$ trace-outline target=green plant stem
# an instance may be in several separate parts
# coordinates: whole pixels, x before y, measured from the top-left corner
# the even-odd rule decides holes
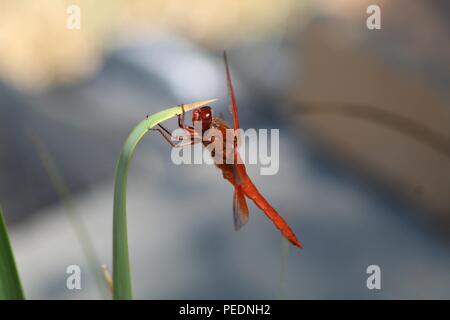
[[[3,217],[3,212],[0,206],[0,300],[22,300],[25,298],[13,254],[10,242],[7,231],[6,224]]]
[[[132,131],[123,146],[116,168],[114,197],[113,218],[113,299],[132,299],[132,289],[128,245],[126,206],[126,193],[128,172],[131,160],[136,146],[145,134],[153,127],[159,123],[165,121],[182,113],[183,109],[179,106],[170,108],[149,116],[138,124]],[[184,105],[184,110],[189,111],[215,101],[214,99],[186,105]]]

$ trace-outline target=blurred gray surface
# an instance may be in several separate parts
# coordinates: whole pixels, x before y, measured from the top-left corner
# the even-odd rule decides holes
[[[450,257],[447,243],[424,221],[415,219],[416,210],[389,196],[381,186],[371,186],[364,180],[336,165],[328,153],[322,153],[308,135],[291,126],[293,122],[282,117],[285,106],[281,99],[286,85],[293,76],[290,72],[271,72],[269,68],[290,70],[289,62],[280,65],[267,63],[267,73],[253,67],[241,78],[241,68],[232,68],[238,97],[242,127],[280,128],[280,172],[274,176],[260,176],[256,166],[249,166],[249,173],[261,191],[294,229],[305,247],[302,251],[290,246],[284,297],[289,299],[310,298],[450,298]],[[279,232],[255,206],[251,205],[250,221],[239,233],[232,230],[232,189],[215,168],[207,165],[174,166],[170,160],[170,149],[158,135],[149,134],[138,147],[129,176],[128,211],[131,261],[135,297],[140,298],[210,299],[217,298],[277,298],[282,260],[281,238]],[[122,144],[132,127],[145,116],[168,106],[216,97],[221,98],[213,109],[227,113],[228,105],[220,55],[212,55],[181,39],[166,37],[142,42],[135,39],[116,48],[97,77],[77,87],[57,88],[48,93],[20,98],[23,111],[34,116],[21,119],[20,108],[12,109],[6,124],[17,121],[17,126],[34,130],[48,147],[73,193],[76,209],[88,226],[101,260],[111,268],[112,210],[114,165]],[[99,298],[93,278],[57,196],[24,138],[18,135],[22,151],[14,149],[17,144],[8,144],[8,155],[15,155],[11,162],[21,159],[32,162],[23,165],[40,174],[39,179],[26,182],[27,172],[16,170],[2,186],[1,201],[12,193],[7,183],[17,183],[15,191],[26,204],[34,191],[41,210],[34,212],[9,204],[4,205],[10,222],[16,212],[31,213],[25,221],[11,226],[12,241],[28,298],[72,299]],[[65,288],[66,267],[72,264],[82,265],[82,291],[70,291]],[[380,265],[382,272],[382,291],[369,291],[366,287],[366,267],[372,264]],[[243,52],[253,52],[245,47],[240,50],[241,59],[231,52],[230,60],[237,66],[252,62]],[[258,56],[263,61],[277,58],[276,52]],[[283,48],[278,44],[267,43],[267,47]],[[264,76],[268,78],[263,81],[248,81]]]
[[[404,217],[413,210],[390,203],[357,181],[343,177],[343,172],[317,172],[317,165],[308,161],[307,150],[293,146],[289,131],[282,131],[280,156],[281,164],[279,175],[261,178],[252,166],[249,172],[262,191],[289,222],[306,247],[302,250],[289,247],[288,269],[285,298],[450,298],[448,269],[450,265],[449,248]],[[281,265],[281,237],[271,223],[252,204],[250,222],[239,232],[233,231],[231,207],[232,190],[213,167],[205,165],[175,166],[169,160],[169,152],[146,151],[144,147],[158,145],[157,137],[147,137],[138,148],[129,180],[128,208],[130,247],[135,294],[137,298],[211,299],[216,298],[277,298]],[[17,251],[17,260],[29,298],[98,298],[92,277],[67,223],[62,207],[55,206],[44,216],[12,230],[14,247]],[[77,198],[77,210],[83,217],[89,227],[102,261],[111,266],[112,193],[114,184],[110,181]],[[85,275],[82,291],[72,292],[65,289],[65,268],[71,264],[80,264]],[[382,272],[382,291],[369,291],[366,287],[366,267],[372,264],[380,265]]]

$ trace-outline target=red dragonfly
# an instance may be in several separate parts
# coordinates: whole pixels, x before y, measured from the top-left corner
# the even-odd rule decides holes
[[[203,145],[207,147],[214,141],[210,139],[203,139],[203,134],[210,129],[214,129],[219,130],[224,138],[223,145],[223,150],[214,149],[211,154],[214,159],[218,159],[223,158],[223,161],[215,161],[216,167],[221,170],[223,177],[231,183],[234,187],[233,207],[234,223],[235,230],[239,230],[248,220],[249,212],[245,197],[251,199],[266,215],[280,231],[284,237],[297,247],[302,248],[301,244],[292,230],[286,222],[270,204],[258,190],[246,172],[246,168],[239,156],[237,143],[240,126],[238,116],[236,101],[226,54],[224,51],[224,59],[228,91],[231,101],[234,126],[234,139],[225,139],[227,130],[231,129],[223,119],[213,116],[211,107],[207,106],[202,107],[193,111],[192,122],[201,121],[201,133],[196,131],[194,127],[186,125],[184,121],[184,108],[182,114],[178,116],[178,125],[188,134],[188,139],[172,136],[171,132],[161,125],[156,129],[151,129],[158,131],[172,147],[181,147],[202,141]],[[173,143],[170,139],[179,140],[187,140],[177,144]],[[227,160],[230,156],[234,159],[231,163]]]

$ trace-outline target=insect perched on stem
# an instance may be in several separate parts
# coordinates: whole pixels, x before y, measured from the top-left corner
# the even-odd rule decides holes
[[[226,53],[224,51],[224,58],[228,90],[231,101],[234,127],[231,129],[223,119],[213,116],[211,107],[207,106],[202,107],[193,111],[192,119],[192,123],[201,122],[200,132],[193,126],[186,125],[184,120],[185,112],[178,116],[178,125],[186,132],[188,139],[172,136],[171,132],[163,126],[159,124],[159,128],[151,130],[158,131],[171,146],[177,148],[193,144],[201,141],[206,148],[212,143],[214,138],[204,138],[204,133],[211,129],[219,130],[223,138],[222,145],[222,150],[213,149],[212,154],[216,167],[222,171],[223,177],[231,183],[234,187],[233,207],[234,225],[236,230],[240,229],[248,220],[249,212],[245,197],[250,199],[259,207],[281,232],[283,236],[296,246],[302,248],[301,244],[292,230],[286,222],[262,195],[255,186],[246,172],[246,168],[238,153],[239,123],[236,100],[229,70]],[[227,139],[227,130],[234,130],[233,139]],[[176,144],[171,140],[176,140],[181,141]],[[233,161],[229,161],[230,157]]]

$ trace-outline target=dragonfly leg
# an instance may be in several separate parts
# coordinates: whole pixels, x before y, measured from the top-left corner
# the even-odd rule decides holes
[[[178,124],[180,128],[185,128],[186,126],[185,121],[185,117],[184,119],[185,113],[184,106],[182,103],[180,106],[182,110],[182,114],[180,115],[178,115]]]
[[[184,140],[182,137],[183,136],[173,136],[171,132],[166,128],[162,125],[161,124],[157,124],[160,129],[161,129],[173,139],[179,141]],[[166,138],[163,133],[159,130],[155,129],[148,129],[154,131],[158,131]],[[147,114],[146,118],[147,120],[149,116]],[[182,107],[183,112],[184,112],[184,108]],[[188,133],[187,131],[188,135],[190,135],[189,132]]]
[[[172,136],[171,132],[166,128],[162,125],[160,124],[158,124],[158,127],[162,129],[164,131],[169,135]]]
[[[186,146],[191,145],[195,143],[193,140],[191,140],[189,141],[184,143],[180,143],[173,146],[175,148],[180,148]]]
[[[177,144],[173,143],[172,139],[171,141],[172,136],[167,134],[166,132],[161,129],[157,129],[153,128],[148,130],[155,131],[156,131],[160,133],[166,142],[172,146],[172,148],[180,148],[186,146],[188,146],[194,143],[194,142],[191,138],[189,141],[185,142],[181,142]],[[183,139],[176,139],[179,141],[185,140]]]
[[[183,136],[176,136],[172,135],[172,133],[166,128],[162,125],[160,124],[158,124],[158,127],[164,131],[167,135],[169,135],[172,140],[183,141],[181,140],[186,140],[188,139],[183,139]]]
[[[237,164],[238,154],[237,140],[237,136],[235,134],[234,139],[234,164]]]
[[[178,126],[185,131],[187,135],[191,137],[193,139],[197,139],[199,138],[199,134],[196,132],[194,127],[186,125],[185,120],[185,111],[184,106],[182,103],[180,106],[182,109],[182,114],[180,115],[178,115]],[[200,141],[198,141],[193,142],[196,143]]]
[[[148,130],[155,131],[156,131],[160,133],[161,135],[166,141],[168,143],[173,147],[174,147],[177,145],[173,143],[170,138],[168,138],[164,132],[160,129],[159,129],[152,128]]]
[[[182,114],[180,115],[178,115],[178,123],[179,127],[186,130],[190,129],[194,129],[194,127],[186,125],[185,120],[185,111],[184,106],[182,103],[180,106],[182,109]]]

